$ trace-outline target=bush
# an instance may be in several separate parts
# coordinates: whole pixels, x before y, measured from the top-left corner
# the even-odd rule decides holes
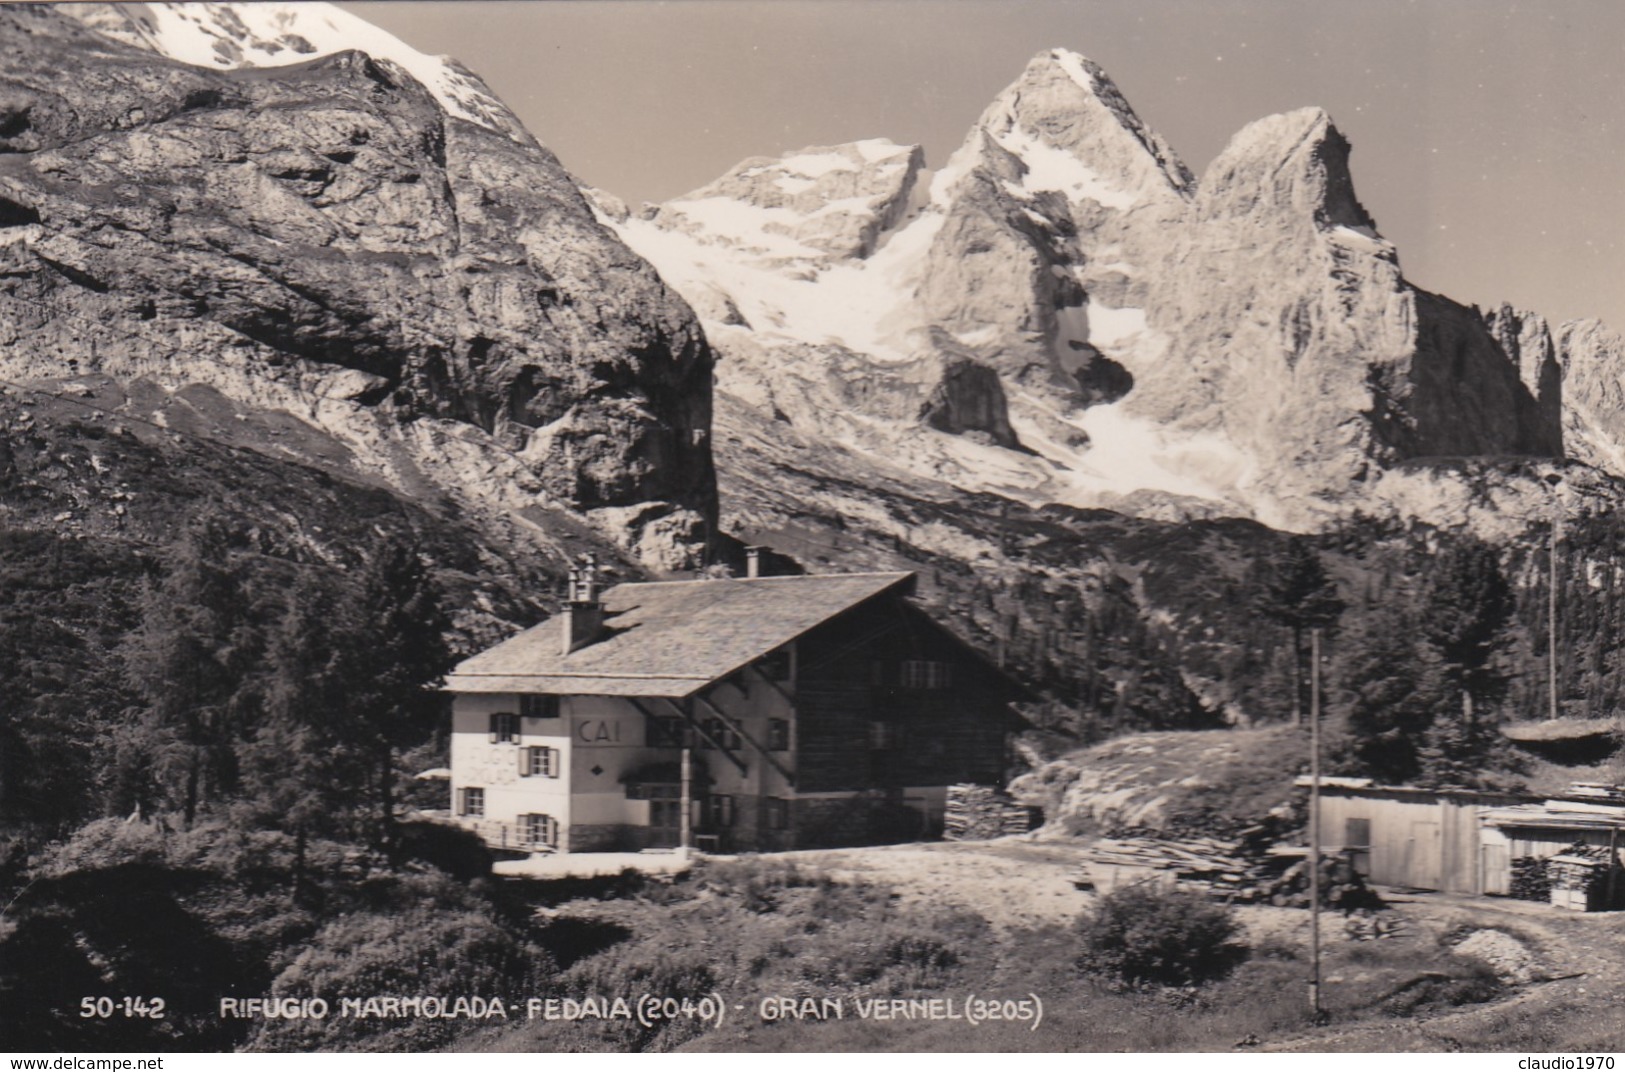
[[[747,911],[758,914],[771,913],[777,909],[785,891],[801,889],[827,889],[836,885],[833,879],[817,871],[803,871],[793,861],[787,862],[756,857],[747,857],[737,861],[704,864],[696,870],[703,887],[723,896],[737,899]]]
[[[516,935],[473,905],[461,907],[426,897],[416,908],[346,914],[325,925],[278,974],[269,990],[275,998],[323,997],[334,1006],[330,1019],[266,1019],[258,1028],[249,1049],[296,1052],[312,1049],[406,1051],[443,1046],[482,1021],[476,1020],[388,1016],[346,1019],[337,1017],[339,997],[382,998],[427,995],[447,998],[467,997],[501,1001],[539,993],[552,973],[552,961],[541,948]]]
[[[1247,956],[1246,946],[1233,941],[1239,927],[1232,910],[1191,891],[1138,884],[1111,891],[1079,919],[1078,929],[1083,949],[1076,966],[1086,973],[1103,976],[1116,985],[1132,988],[1196,986],[1226,976]]]
[[[492,874],[493,857],[479,836],[472,831],[433,821],[407,821],[397,825],[402,858],[424,862],[462,881],[488,877]]]
[[[1460,956],[1449,956],[1436,966],[1436,970],[1424,972],[1392,991],[1382,1003],[1383,1010],[1395,1016],[1411,1016],[1423,1011],[1489,1002],[1501,996],[1505,988],[1490,965],[1476,958]]]

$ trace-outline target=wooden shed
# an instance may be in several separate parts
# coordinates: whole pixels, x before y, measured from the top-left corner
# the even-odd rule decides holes
[[[1486,892],[1486,873],[1500,874],[1509,865],[1501,856],[1487,857],[1480,816],[1484,809],[1529,803],[1535,800],[1527,795],[1375,785],[1367,779],[1327,778],[1321,782],[1321,846],[1349,850],[1356,868],[1371,882],[1383,885],[1474,894]]]
[[[1485,866],[1483,893],[1510,895],[1513,862],[1523,858],[1546,860],[1562,856],[1576,844],[1606,851],[1606,858],[1617,859],[1618,848],[1625,842],[1625,805],[1566,799],[1555,799],[1485,810],[1481,818]]]

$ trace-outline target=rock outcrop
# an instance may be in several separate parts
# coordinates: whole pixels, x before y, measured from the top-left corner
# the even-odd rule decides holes
[[[208,70],[99,35],[50,8],[0,10],[7,59],[0,84],[0,364],[12,378],[99,372],[166,385],[207,384],[240,401],[297,413],[353,444],[359,464],[401,484],[425,480],[453,494],[512,508],[537,503],[596,513],[603,527],[665,564],[679,564],[714,520],[716,504],[709,445],[711,353],[687,305],[597,221],[569,173],[532,139],[455,115],[405,67],[350,50],[275,69]]]
[[[1557,329],[1555,344],[1561,371],[1565,433],[1572,454],[1579,460],[1616,474],[1625,474],[1625,337],[1596,319],[1584,319],[1565,323]]]

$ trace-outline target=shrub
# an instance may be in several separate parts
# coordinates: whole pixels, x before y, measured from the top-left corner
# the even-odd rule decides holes
[[[826,889],[835,885],[834,880],[818,871],[802,871],[796,863],[749,857],[737,861],[705,864],[698,872],[703,886],[721,895],[737,899],[747,911],[758,914],[770,913],[776,910],[785,891],[799,889]]]
[[[919,990],[937,990],[947,985],[966,958],[967,950],[962,937],[964,924],[951,918],[940,921],[948,925],[935,928],[929,920],[883,917],[875,920],[855,921],[838,930],[825,931],[809,937],[796,952],[792,970],[799,979],[823,992],[860,987],[876,992],[894,995]],[[976,919],[985,941],[985,924]]]
[[[493,857],[478,835],[471,831],[443,823],[427,821],[408,821],[398,825],[401,853],[404,858],[426,863],[456,878],[466,881],[491,876]]]
[[[166,835],[156,824],[107,818],[90,823],[76,831],[65,841],[48,846],[40,855],[33,868],[33,877],[61,877],[77,871],[131,864],[162,865],[166,856]]]
[[[1388,995],[1381,1005],[1385,1012],[1398,1016],[1409,1016],[1427,1010],[1488,1002],[1497,999],[1505,989],[1490,965],[1476,958],[1450,955],[1435,967],[1442,969],[1424,972],[1403,984]]]
[[[1231,908],[1213,904],[1195,892],[1136,883],[1105,895],[1079,919],[1078,929],[1083,949],[1076,963],[1081,971],[1106,978],[1116,985],[1131,988],[1198,985],[1226,976],[1248,955],[1245,945],[1232,941],[1240,928]]]
[[[423,995],[501,1000],[538,993],[552,972],[552,963],[542,949],[518,937],[476,908],[437,903],[426,897],[421,905],[402,911],[358,912],[339,917],[323,927],[271,983],[272,997],[324,997],[337,1008],[339,996],[383,998]],[[476,1023],[461,1019],[394,1017],[341,1019],[336,1016],[327,1020],[269,1019],[261,1024],[249,1047],[258,1050],[412,1050],[445,1045]]]

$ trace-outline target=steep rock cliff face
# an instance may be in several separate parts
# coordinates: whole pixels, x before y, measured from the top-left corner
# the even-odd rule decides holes
[[[1144,277],[1156,233],[1181,216],[1192,179],[1173,151],[1141,122],[1099,66],[1073,53],[1055,51],[1039,55],[988,108],[933,184],[943,219],[928,253],[917,295],[925,320],[974,345],[1008,382],[1034,388],[1064,406],[1084,401],[1110,401],[1119,395],[1101,349],[1090,342],[1090,304],[1118,307],[1142,305]],[[1116,375],[1115,384],[1126,390],[1126,378]]]
[[[536,504],[591,511],[626,544],[675,565],[715,514],[715,491],[709,451],[711,353],[687,306],[595,220],[571,177],[535,142],[455,116],[403,67],[350,50],[275,69],[205,70],[99,36],[48,8],[7,8],[0,15],[8,57],[0,87],[0,249],[0,362],[12,378],[98,372],[165,385],[208,384],[236,400],[297,413],[353,445],[358,463],[404,486],[421,482],[508,509]]]
[[[1566,440],[1574,458],[1616,474],[1625,474],[1625,337],[1596,319],[1582,319],[1561,324],[1556,333],[1555,346],[1562,371],[1563,406]]]
[[[1307,109],[1258,121],[1240,132],[1203,175],[1187,222],[1154,284],[1149,323],[1170,340],[1168,358],[1142,379],[1125,408],[1166,427],[1219,432],[1255,463],[1247,481],[1270,515],[1295,528],[1314,524],[1316,513],[1358,496],[1372,469],[1416,458],[1464,455],[1559,455],[1562,446],[1555,409],[1543,409],[1520,378],[1519,368],[1472,310],[1413,287],[1401,275],[1397,253],[1356,198],[1347,164],[1349,145],[1323,111]]]

